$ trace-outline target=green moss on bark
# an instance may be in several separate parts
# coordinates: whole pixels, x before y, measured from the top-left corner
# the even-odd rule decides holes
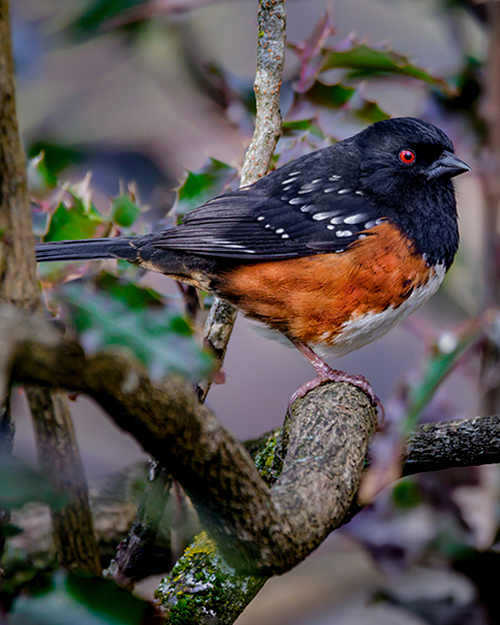
[[[228,566],[221,557],[213,541],[203,532],[197,536],[178,561],[168,577],[164,578],[156,591],[155,598],[165,612],[166,622],[171,625],[204,625],[215,621],[221,625],[229,625],[233,622],[263,586],[268,578],[237,575],[233,568]]]

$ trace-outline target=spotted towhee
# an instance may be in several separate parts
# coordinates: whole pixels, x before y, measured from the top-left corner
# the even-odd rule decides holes
[[[452,143],[442,131],[431,124],[414,118],[398,118],[379,122],[352,137],[292,161],[253,184],[211,200],[186,215],[179,226],[156,233],[131,237],[45,243],[37,246],[37,260],[50,261],[119,258],[222,296],[240,308],[246,315],[282,332],[305,356],[317,370],[318,378],[302,388],[303,392],[326,379],[354,382],[377,400],[365,379],[333,370],[316,355],[310,346],[325,345],[338,357],[379,338],[414,311],[437,290],[455,256],[459,240],[455,196],[451,178],[471,169],[455,155]]]

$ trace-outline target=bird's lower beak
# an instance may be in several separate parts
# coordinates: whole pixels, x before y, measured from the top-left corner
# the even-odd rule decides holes
[[[449,151],[445,150],[442,154],[431,166],[428,171],[428,179],[434,179],[444,177],[451,178],[460,174],[470,171],[471,168],[462,160],[453,153]]]

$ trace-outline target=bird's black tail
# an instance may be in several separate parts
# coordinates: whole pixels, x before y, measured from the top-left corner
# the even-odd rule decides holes
[[[38,262],[114,259],[122,259],[150,270],[165,274],[177,280],[193,284],[205,290],[209,290],[216,263],[214,259],[204,258],[178,250],[165,249],[154,245],[160,235],[151,232],[151,234],[122,237],[95,239],[62,241],[43,243],[36,245],[36,257]]]
[[[60,241],[38,244],[36,247],[36,257],[38,262],[55,261],[83,260],[116,258],[127,260],[133,262],[137,257],[137,248],[135,244],[131,245],[132,239],[137,239],[143,237],[117,237],[111,238]]]

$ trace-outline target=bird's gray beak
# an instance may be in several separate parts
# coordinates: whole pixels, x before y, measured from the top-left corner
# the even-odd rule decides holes
[[[470,167],[453,153],[449,151],[445,150],[442,154],[431,166],[428,170],[428,179],[434,179],[444,177],[451,178],[460,174],[470,171]]]

